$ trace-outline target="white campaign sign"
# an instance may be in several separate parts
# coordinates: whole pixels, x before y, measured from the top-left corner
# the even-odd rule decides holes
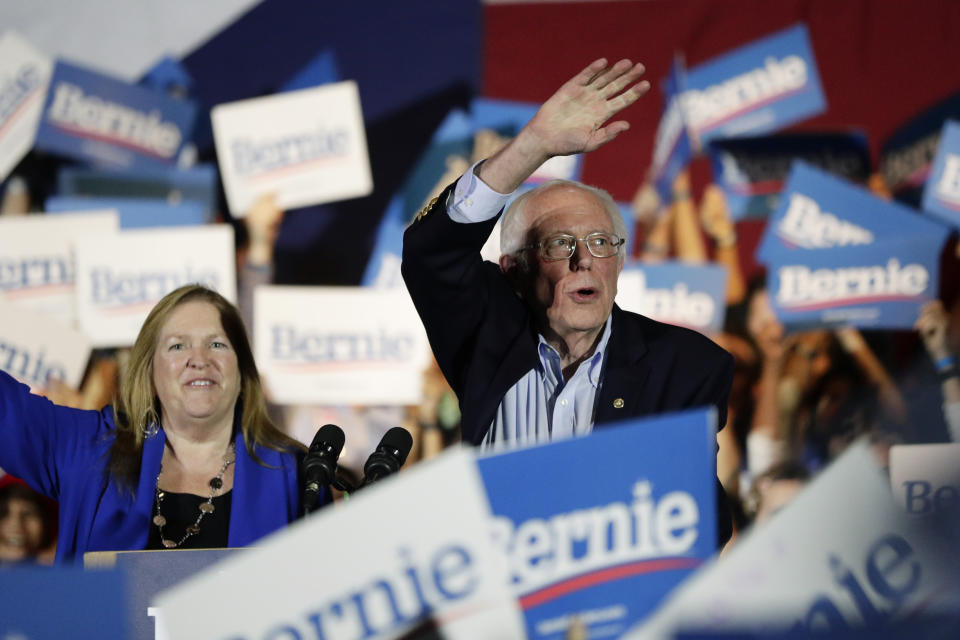
[[[323,86],[214,106],[211,116],[219,165],[231,213],[242,218],[260,195],[273,194],[279,207],[287,209],[368,195],[373,188],[358,90],[354,82],[346,81]]]
[[[933,444],[897,445],[891,446],[889,458],[891,487],[895,500],[908,514],[920,516],[960,509],[960,443],[939,443]]]
[[[758,529],[748,533],[723,555],[682,584],[666,604],[640,627],[629,632],[624,638],[669,638],[680,629],[744,632],[776,632],[791,630],[804,637],[815,631],[829,630],[838,633],[849,627],[906,619],[917,613],[931,614],[956,606],[960,600],[955,540],[946,544],[920,519],[910,518],[894,503],[887,480],[866,443],[861,440],[827,468],[792,502]]]
[[[52,59],[44,55],[25,40],[12,31],[6,31],[0,37],[0,181],[1,183],[33,145],[53,66]]]
[[[382,289],[367,287],[304,287],[268,286],[257,288],[254,293],[254,346],[257,363],[272,401],[281,404],[343,405],[348,404],[384,405],[415,405],[420,403],[422,394],[422,376],[430,351],[422,324],[405,289]]]
[[[51,379],[58,379],[75,388],[79,388],[91,349],[89,341],[84,334],[45,314],[0,302],[0,368],[35,389],[45,389]]]
[[[233,303],[236,299],[236,268],[233,227],[225,224],[194,227],[160,228],[83,236],[76,241],[76,297],[79,322],[96,347],[132,345],[147,314],[163,296],[182,285],[198,283],[211,287]]]
[[[75,297],[74,293],[75,273],[74,239],[88,233],[111,234],[119,230],[119,215],[114,209],[53,216],[39,215],[0,217],[0,300],[16,306],[45,313],[58,319],[61,323],[71,327],[76,326]]]
[[[378,639],[397,638],[422,622],[430,612],[439,629],[440,637],[456,640],[523,637],[523,622],[516,601],[509,593],[506,555],[494,547],[489,528],[491,512],[472,453],[458,448],[353,495],[348,503],[331,506],[265,539],[253,549],[221,563],[159,596],[156,601],[168,637],[243,640],[264,640],[268,638]]]

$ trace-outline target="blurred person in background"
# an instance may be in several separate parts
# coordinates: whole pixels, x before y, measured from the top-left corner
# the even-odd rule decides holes
[[[5,475],[0,482],[0,568],[17,565],[50,564],[53,558],[49,551],[54,541],[56,528],[43,497],[18,480]]]
[[[960,442],[960,372],[957,361],[957,344],[960,340],[960,332],[955,321],[951,321],[954,314],[948,314],[944,305],[939,299],[928,303],[923,307],[915,325],[940,382],[943,401],[942,408],[950,439],[954,442]]]
[[[200,285],[186,285],[166,295],[150,312],[130,353],[129,363],[114,405],[97,412],[62,407],[29,392],[28,388],[0,371],[0,466],[60,503],[58,562],[79,561],[86,551],[245,546],[293,521],[299,514],[298,464],[305,447],[277,429],[269,419],[259,377],[239,311],[219,294]]]

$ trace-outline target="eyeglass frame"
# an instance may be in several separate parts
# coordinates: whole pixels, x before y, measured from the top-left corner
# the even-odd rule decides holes
[[[620,248],[625,245],[626,239],[621,237],[614,233],[599,231],[595,231],[581,237],[577,237],[569,233],[557,233],[537,242],[526,245],[520,248],[521,251],[531,249],[537,249],[540,257],[547,261],[552,261],[569,260],[576,252],[576,242],[582,242],[592,257],[600,259],[609,258],[613,257],[619,254]],[[569,238],[574,241],[567,256],[554,258],[545,254],[544,245],[548,240],[559,237]],[[595,254],[587,240],[592,237],[597,235],[606,236],[614,239],[613,245],[615,250],[612,254],[604,256],[599,256]]]

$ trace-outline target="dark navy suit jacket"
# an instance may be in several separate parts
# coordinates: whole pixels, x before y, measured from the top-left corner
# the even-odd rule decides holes
[[[538,364],[536,318],[495,264],[483,261],[479,252],[498,219],[465,225],[451,221],[445,207],[449,187],[420,213],[404,233],[402,274],[425,328],[437,362],[460,401],[463,441],[480,444],[504,395],[519,379]],[[719,430],[725,425],[728,396],[732,382],[733,358],[704,335],[621,310],[615,305],[612,312],[612,324],[595,412],[595,428],[621,420],[688,408],[716,406]],[[732,526],[723,491],[718,481],[718,537],[723,543],[731,536]]]

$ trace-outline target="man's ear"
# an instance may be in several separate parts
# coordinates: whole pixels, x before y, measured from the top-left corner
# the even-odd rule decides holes
[[[499,259],[499,264],[501,272],[507,279],[515,290],[519,293],[521,284],[521,268],[517,258],[513,255],[501,255]]]

